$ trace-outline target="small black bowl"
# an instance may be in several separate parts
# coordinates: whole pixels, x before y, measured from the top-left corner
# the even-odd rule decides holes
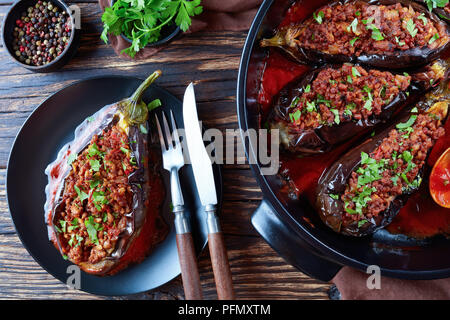
[[[181,30],[176,24],[172,24],[172,25],[162,27],[160,35],[161,35],[161,39],[155,42],[146,44],[146,47],[155,47],[168,43],[174,39],[180,32]],[[132,40],[127,37],[123,34],[121,34],[122,38],[124,39],[131,44],[132,44]]]
[[[162,27],[159,40],[155,42],[146,44],[146,47],[157,47],[170,42],[171,41],[181,32],[181,30],[175,23],[171,23],[173,24],[166,25]],[[122,32],[121,37],[129,43],[132,44],[132,40],[127,37],[126,37]],[[115,0],[111,0],[111,6],[113,6],[115,2]]]
[[[32,71],[44,73],[47,72],[52,72],[60,68],[65,64],[73,57],[77,50],[80,42],[81,30],[76,28],[74,17],[71,10],[63,1],[57,0],[46,0],[47,2],[51,2],[53,6],[57,6],[61,10],[67,12],[72,22],[72,32],[68,43],[61,54],[48,64],[37,66],[30,65],[22,62],[16,58],[13,48],[13,34],[16,20],[20,18],[23,12],[26,12],[30,6],[34,6],[37,2],[37,0],[21,0],[14,3],[9,10],[6,15],[3,23],[2,32],[3,45],[6,47],[9,54],[16,63]]]

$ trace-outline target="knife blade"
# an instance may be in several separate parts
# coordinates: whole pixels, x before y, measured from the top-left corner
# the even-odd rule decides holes
[[[211,160],[207,153],[206,149],[203,142],[202,133],[199,123],[194,89],[193,82],[187,88],[185,92],[183,104],[183,116],[185,129],[186,143],[189,151],[189,155],[200,199],[203,206],[213,205],[217,205],[217,200],[215,183]]]
[[[210,255],[218,297],[220,299],[230,300],[235,298],[231,273],[224,241],[216,211],[217,199],[214,177],[211,160],[208,155],[203,142],[202,133],[199,123],[198,117],[193,82],[187,88],[185,92],[183,104],[183,114],[186,142],[190,159],[199,196],[202,204],[205,208],[207,224]]]

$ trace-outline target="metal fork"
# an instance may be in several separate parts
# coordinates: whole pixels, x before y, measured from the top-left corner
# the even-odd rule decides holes
[[[171,195],[173,208],[172,210],[175,215],[175,219],[176,239],[180,264],[183,284],[186,299],[191,300],[196,300],[203,299],[197,263],[197,260],[189,221],[184,211],[184,202],[178,172],[181,167],[185,164],[181,145],[172,111],[170,111],[172,130],[172,135],[165,115],[163,112],[162,117],[165,137],[167,141],[166,145],[163,133],[157,115],[155,115],[162,153],[164,169],[170,172]]]

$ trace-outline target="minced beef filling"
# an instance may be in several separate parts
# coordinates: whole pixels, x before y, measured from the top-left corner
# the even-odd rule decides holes
[[[355,2],[341,5],[325,6],[314,13],[313,18],[306,23],[297,38],[302,47],[321,51],[331,54],[342,54],[352,56],[358,56],[363,53],[374,54],[386,54],[418,47],[427,47],[434,49],[438,47],[440,42],[436,40],[448,37],[444,24],[437,23],[427,18],[424,13],[416,11],[410,6],[405,6],[399,3],[391,5],[372,5],[362,2]]]
[[[131,211],[132,197],[132,191],[128,181],[128,175],[137,169],[129,144],[128,137],[119,126],[115,125],[104,130],[100,136],[95,135],[87,148],[79,154],[72,163],[72,169],[65,182],[65,187],[62,200],[63,205],[59,220],[55,226],[60,234],[61,244],[64,252],[75,263],[85,262],[96,263],[111,253],[114,249],[119,235],[127,225],[125,215]]]
[[[408,121],[397,125],[396,129],[391,130],[389,134],[371,154],[361,153],[361,166],[352,173],[341,199],[344,203],[345,214],[344,219],[348,221],[357,221],[361,225],[388,208],[392,200],[409,189],[417,187],[421,183],[418,173],[425,163],[427,154],[437,139],[444,135],[444,128],[440,127],[437,117],[432,114],[428,115],[412,115]]]
[[[331,125],[354,120],[366,119],[373,114],[378,115],[382,112],[382,107],[389,104],[401,91],[406,91],[410,84],[411,79],[410,75],[395,75],[389,72],[384,72],[376,70],[366,70],[362,67],[349,64],[345,64],[339,69],[327,68],[319,72],[315,80],[303,90],[302,95],[293,99],[289,111],[290,120],[298,129],[316,128],[324,124]]]

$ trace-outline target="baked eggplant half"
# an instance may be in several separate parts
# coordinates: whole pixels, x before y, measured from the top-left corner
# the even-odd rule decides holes
[[[434,103],[420,103],[393,125],[386,130],[374,136],[345,154],[324,172],[318,182],[316,207],[320,216],[324,223],[338,233],[358,237],[368,235],[389,224],[404,205],[411,194],[417,191],[422,181],[426,159],[436,140],[445,134],[443,123],[446,118],[450,100],[449,95],[445,99],[432,99]]]
[[[149,107],[140,99],[143,93],[160,75],[160,71],[156,71],[145,80],[131,97],[104,107],[82,123],[76,128],[74,140],[65,145],[59,152],[56,160],[47,166],[45,172],[48,177],[48,184],[46,188],[45,218],[49,233],[49,238],[64,257],[77,265],[85,272],[97,275],[105,275],[115,273],[122,258],[140,233],[146,219],[149,192],[148,135],[148,126],[147,122]]]
[[[435,85],[445,76],[446,63],[440,60],[410,75],[406,73],[396,73],[364,68],[360,66],[347,63],[342,65],[326,66],[316,69],[297,80],[287,85],[274,100],[273,109],[268,121],[270,129],[278,129],[280,133],[280,141],[285,150],[294,153],[304,153],[309,154],[326,152],[342,142],[371,129],[390,118],[406,106],[413,105],[426,90]]]
[[[279,47],[299,62],[304,63],[312,62],[321,63],[341,63],[348,62],[365,64],[373,67],[393,69],[402,69],[424,65],[434,60],[444,51],[450,47],[450,27],[437,16],[418,3],[404,0],[398,1],[368,1],[357,1],[335,2],[322,7],[314,12],[312,17],[300,23],[280,28],[272,38],[261,40],[261,47]]]

